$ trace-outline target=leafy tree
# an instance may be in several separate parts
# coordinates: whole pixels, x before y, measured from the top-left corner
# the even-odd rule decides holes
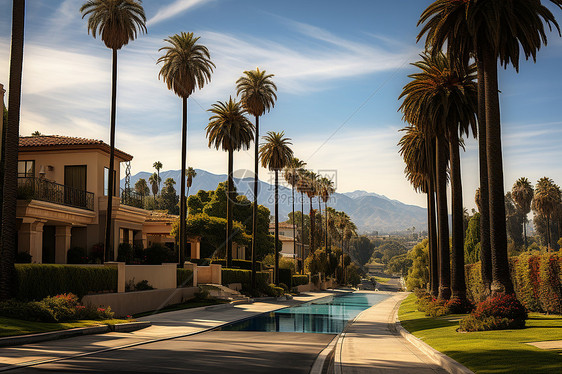
[[[521,176],[515,183],[512,188],[511,194],[514,202],[518,210],[520,211],[524,218],[523,223],[524,242],[525,250],[527,247],[527,230],[526,225],[528,221],[527,218],[528,213],[531,211],[531,206],[534,194],[534,190],[531,184],[527,178]]]
[[[480,213],[475,213],[470,219],[466,233],[464,246],[465,256],[465,260],[467,264],[478,262],[480,259]]]
[[[374,247],[371,242],[367,237],[363,236],[359,236],[351,239],[350,248],[350,255],[358,261],[361,266],[365,265],[370,259],[374,251]]]
[[[403,255],[396,256],[391,259],[386,266],[386,271],[395,274],[399,274],[403,276],[407,275],[408,271],[412,266],[413,262],[411,258],[409,258],[407,254],[401,254]]]
[[[140,178],[135,184],[135,192],[137,193],[144,198],[145,197],[150,194],[150,190],[145,179],[144,178]]]
[[[179,197],[176,192],[174,185],[177,183],[171,178],[167,178],[162,189],[160,197],[161,204],[160,205],[162,209],[168,210],[168,213],[177,215],[179,211],[179,207],[178,205],[179,201]]]
[[[164,40],[168,44],[158,50],[166,53],[157,60],[158,64],[163,63],[158,77],[163,79],[169,89],[182,99],[182,139],[180,197],[180,222],[186,222],[186,205],[185,184],[187,149],[187,120],[188,98],[197,88],[202,89],[206,83],[210,82],[212,73],[215,66],[206,47],[198,43],[199,38],[192,33],[180,32]],[[185,252],[186,240],[186,234],[183,230],[185,224],[180,225],[179,241],[180,263]]]
[[[407,258],[412,261],[412,265],[408,270],[406,281],[406,286],[409,291],[415,288],[425,288],[429,281],[429,243],[428,239],[424,239],[423,241],[415,245],[407,254]]]
[[[117,85],[117,51],[136,38],[139,33],[147,33],[145,13],[140,1],[134,0],[88,0],[80,9],[83,19],[88,15],[87,28],[95,39],[97,33],[107,47],[112,50],[112,91],[110,137],[110,153],[108,187],[107,218],[105,237],[106,260],[109,260],[111,251],[112,213],[114,186],[115,132]]]
[[[291,143],[289,138],[284,137],[284,132],[277,133],[270,131],[263,138],[266,142],[260,147],[259,152],[261,163],[264,168],[267,168],[275,173],[275,191],[274,195],[275,201],[275,212],[274,216],[275,228],[275,251],[276,257],[274,275],[274,283],[279,284],[278,259],[280,250],[279,243],[279,217],[278,213],[279,197],[278,189],[279,181],[279,172],[283,170],[290,162],[293,157],[293,152],[290,147]]]

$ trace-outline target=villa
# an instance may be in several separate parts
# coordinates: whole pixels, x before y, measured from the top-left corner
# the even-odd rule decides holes
[[[18,251],[30,253],[32,263],[56,263],[63,264],[67,262],[67,252],[70,248],[79,247],[89,250],[104,241],[108,193],[110,146],[99,140],[52,135],[46,136],[20,137],[19,142],[17,217],[18,221]],[[120,243],[140,244],[144,248],[157,243],[173,247],[174,239],[170,234],[171,226],[178,217],[143,209],[142,197],[130,189],[119,189],[119,178],[123,162],[129,164],[134,157],[115,148],[115,175],[113,189],[113,249],[115,258]],[[191,258],[199,258],[199,239],[190,239]]]
[[[299,242],[298,228],[295,225],[284,222],[279,222],[279,239],[282,244],[282,248],[280,254],[284,257],[297,258],[301,252],[301,245]],[[270,223],[269,227],[269,231],[271,235],[275,234],[275,223]],[[293,228],[297,236],[296,247],[295,244],[293,233]]]

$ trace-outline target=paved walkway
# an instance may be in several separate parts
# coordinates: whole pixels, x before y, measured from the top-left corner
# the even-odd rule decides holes
[[[411,374],[448,373],[435,364],[423,353],[399,335],[396,335],[394,330],[395,314],[400,302],[409,294],[403,293],[392,293],[393,296],[370,308],[361,313],[349,327],[339,340],[335,353],[335,374],[390,373]]]
[[[75,357],[83,357],[95,355],[129,346],[139,347],[146,344],[161,342],[170,342],[172,338],[204,331],[227,323],[311,300],[330,295],[332,292],[317,292],[305,294],[288,301],[265,301],[238,305],[234,307],[208,310],[204,307],[177,311],[144,317],[138,320],[148,320],[153,323],[151,327],[130,333],[110,333],[98,335],[92,335],[53,341],[10,347],[0,348],[0,371],[11,369],[15,366],[28,366],[40,362],[48,362]]]

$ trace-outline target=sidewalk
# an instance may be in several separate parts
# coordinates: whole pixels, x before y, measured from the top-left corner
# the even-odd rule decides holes
[[[336,348],[334,365],[336,374],[385,373],[391,372],[404,374],[447,373],[444,369],[435,364],[429,357],[399,335],[395,335],[393,331],[395,313],[401,302],[409,294],[405,293],[398,293],[361,313],[342,335]]]
[[[175,311],[139,318],[140,321],[146,320],[152,322],[152,326],[144,329],[129,333],[114,332],[100,335],[91,335],[19,346],[0,348],[0,371],[6,370],[14,365],[23,366],[38,362],[48,362],[71,357],[86,356],[101,352],[105,352],[127,346],[132,346],[184,336],[208,330],[227,323],[290,306],[315,299],[331,295],[331,292],[311,292],[287,301],[265,301],[248,304],[242,304],[231,307],[209,309],[205,307]]]

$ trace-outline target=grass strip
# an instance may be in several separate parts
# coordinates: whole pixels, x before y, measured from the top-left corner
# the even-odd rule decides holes
[[[405,329],[435,349],[443,353],[469,368],[476,373],[557,373],[562,372],[562,350],[544,350],[524,343],[543,341],[562,340],[562,316],[531,313],[524,329],[463,333],[456,332],[458,321],[465,315],[452,315],[434,318],[426,317],[424,313],[417,311],[415,294],[411,294],[402,303],[399,310],[399,318],[402,325]]]
[[[89,327],[99,325],[114,325],[114,324],[131,322],[131,320],[127,320],[115,319],[98,321],[90,320],[82,320],[70,322],[60,323],[38,322],[34,322],[4,317],[0,317],[0,337],[23,335],[48,332],[71,329],[72,328]]]

